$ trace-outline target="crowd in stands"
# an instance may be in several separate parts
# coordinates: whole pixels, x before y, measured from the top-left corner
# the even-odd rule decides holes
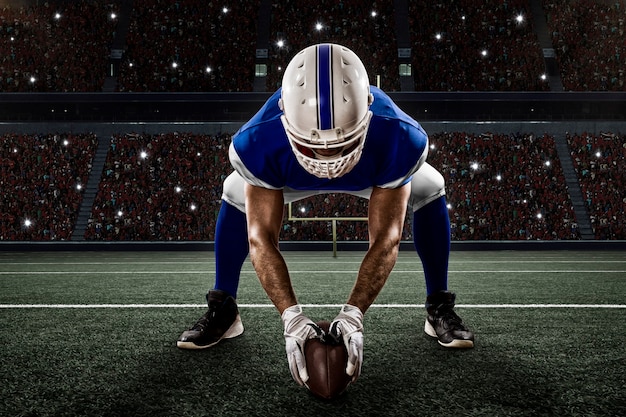
[[[540,77],[546,73],[542,51],[535,34],[528,0],[509,0],[495,3],[478,0],[463,0],[445,3],[421,0],[409,2],[409,16],[412,40],[412,51],[415,85],[416,91],[539,91],[549,90],[548,82]]]
[[[220,91],[252,91],[256,42],[256,30],[258,11],[258,2],[232,2],[224,3],[201,0],[135,0],[127,41],[127,49],[120,69],[119,90],[139,92]]]
[[[214,240],[215,223],[221,202],[222,182],[232,170],[227,155],[231,134],[209,135],[171,132],[162,134],[129,134],[113,136],[84,238],[95,241],[143,241]],[[525,133],[504,134],[452,132],[432,133],[428,161],[445,176],[453,240],[560,240],[581,239],[555,145],[554,136]],[[86,185],[98,139],[92,134],[57,133],[34,135],[6,134],[2,135],[0,167],[1,204],[0,240],[66,240],[71,238],[84,191],[78,187]],[[567,134],[568,143],[597,239],[626,239],[626,146],[622,135],[614,133],[593,134]],[[290,220],[286,209],[281,240],[330,240],[332,236],[331,221],[297,220],[302,218],[367,217],[367,201],[347,194],[332,193],[310,197],[292,204]],[[336,222],[338,240],[367,241],[367,221],[340,220]],[[404,240],[411,240],[411,212],[405,220]]]
[[[271,92],[280,86],[284,69],[295,53],[307,46],[322,42],[329,42],[341,44],[351,49],[362,59],[370,77],[370,83],[389,91],[400,90],[400,83],[398,73],[398,56],[393,7],[392,2],[365,2],[358,0],[323,0],[312,2],[308,0],[287,0],[280,2],[273,2],[272,10],[270,50],[267,87]]]
[[[595,0],[542,0],[551,32],[553,45],[559,65],[564,88],[571,91],[626,91],[626,44],[624,40],[626,36],[626,0],[599,1]]]
[[[107,70],[107,63],[116,23],[110,14],[117,9],[114,1],[98,2],[100,1],[77,0],[53,3],[42,2],[35,6],[12,8],[7,6],[0,9],[0,92],[76,92],[101,91]]]
[[[140,240],[213,240],[215,223],[220,205],[222,182],[231,170],[227,157],[227,149],[230,142],[230,135],[200,135],[176,132],[156,135],[140,134],[114,135],[110,147],[86,234],[87,240],[113,240],[117,241]]]
[[[118,91],[155,92],[253,91],[257,48],[268,48],[266,89],[271,92],[280,85],[284,68],[295,52],[308,45],[320,42],[336,42],[350,47],[363,59],[372,82],[389,91],[400,90],[398,35],[393,1],[370,3],[355,0],[288,0],[272,3],[269,27],[269,45],[258,45],[259,2],[234,2],[220,3],[202,0],[135,0],[126,36],[124,53],[117,75]],[[409,44],[411,51],[410,59],[416,91],[546,91],[550,83],[540,77],[546,72],[543,54],[533,22],[529,0],[508,0],[495,3],[476,0],[446,2],[408,1]],[[51,1],[29,6],[0,9],[0,92],[57,91],[101,91],[109,68],[112,42],[121,19],[110,14],[119,12],[121,0],[97,0]],[[543,0],[551,38],[565,89],[584,91],[624,91],[624,18],[626,0]]]
[[[67,240],[71,237],[81,201],[83,191],[89,175],[94,154],[97,147],[97,137],[92,134],[55,133],[30,135],[18,134],[4,134],[0,136],[0,240],[17,241],[44,241]]]
[[[431,136],[432,149],[428,160],[432,165],[439,168],[446,179],[447,200],[450,207],[451,231],[453,240],[536,240],[579,239],[580,235],[553,138],[547,135],[539,136],[518,133],[507,135],[486,133],[477,135],[460,132],[436,133]]]
[[[586,133],[579,134],[567,134],[567,139],[573,161],[586,205],[589,212],[594,233],[597,239],[626,239],[626,139],[623,135],[614,133],[605,133],[598,135]]]

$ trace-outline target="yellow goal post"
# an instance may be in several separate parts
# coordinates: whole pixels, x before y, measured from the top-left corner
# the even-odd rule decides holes
[[[287,221],[327,221],[331,222],[332,232],[332,239],[333,257],[337,258],[337,221],[368,221],[368,217],[298,217],[293,215],[292,204],[290,201],[288,204],[288,214]]]

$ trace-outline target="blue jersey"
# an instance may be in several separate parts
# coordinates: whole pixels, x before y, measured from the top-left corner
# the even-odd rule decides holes
[[[247,182],[272,189],[280,189],[287,187],[298,190],[356,191],[375,186],[386,188],[397,188],[409,182],[413,174],[424,160],[427,152],[428,138],[419,123],[405,113],[381,90],[372,86],[370,90],[375,99],[369,109],[373,112],[361,158],[352,170],[338,178],[319,178],[305,170],[296,159],[280,119],[283,112],[279,109],[278,102],[281,95],[280,90],[273,94],[253,118],[240,128],[233,137],[230,152],[231,163]]]

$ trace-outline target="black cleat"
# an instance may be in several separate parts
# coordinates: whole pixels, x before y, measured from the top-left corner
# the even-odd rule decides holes
[[[455,294],[448,291],[440,291],[427,297],[426,307],[428,314],[425,322],[424,331],[430,336],[438,339],[439,344],[445,347],[452,348],[474,348],[474,334],[462,323],[462,319],[455,313],[453,309],[455,305]]]
[[[204,349],[213,346],[226,338],[233,338],[242,334],[244,330],[235,299],[225,292],[218,290],[210,290],[206,297],[208,304],[208,310],[190,329],[183,332],[177,342],[177,347],[183,349]]]

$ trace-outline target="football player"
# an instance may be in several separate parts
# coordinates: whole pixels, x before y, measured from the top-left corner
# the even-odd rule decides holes
[[[304,315],[292,287],[286,264],[278,248],[284,205],[315,194],[344,192],[369,199],[368,223],[369,248],[361,264],[353,289],[331,326],[331,331],[344,342],[350,354],[346,372],[355,380],[360,374],[363,346],[363,316],[383,287],[396,261],[407,207],[413,211],[413,235],[415,247],[423,265],[427,291],[425,332],[448,348],[472,348],[475,337],[454,311],[455,294],[448,290],[447,272],[450,247],[450,227],[442,175],[427,163],[428,136],[418,122],[406,114],[381,90],[369,85],[368,75],[361,60],[348,48],[335,44],[320,44],[305,48],[292,59],[285,71],[281,88],[272,95],[253,118],[234,135],[229,150],[229,158],[235,170],[224,182],[222,204],[217,220],[215,240],[216,276],[214,287],[207,293],[208,311],[177,340],[177,347],[185,349],[202,349],[241,334],[243,329],[236,302],[241,267],[248,253],[262,286],[282,317],[290,371],[295,381],[302,385],[308,377],[303,357],[303,346],[306,340],[316,335],[313,322]]]

